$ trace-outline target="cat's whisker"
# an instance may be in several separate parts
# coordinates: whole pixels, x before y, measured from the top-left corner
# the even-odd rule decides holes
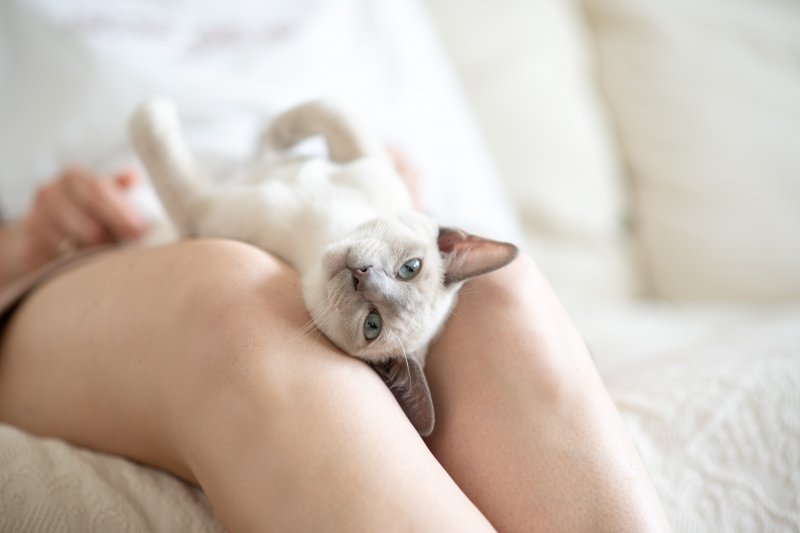
[[[312,333],[315,328],[315,324],[312,320],[308,320],[302,327],[298,328],[290,338],[290,342],[294,342],[303,338]]]
[[[320,326],[324,326],[330,315],[335,307],[332,302],[330,304],[315,314],[312,318],[312,325],[319,331]],[[308,332],[313,331],[313,329]]]
[[[412,375],[410,370],[410,366],[408,360],[408,355],[406,350],[398,334],[393,332],[393,335],[397,342],[400,346],[402,353],[408,379],[411,385]]]
[[[485,287],[477,286],[473,284],[469,284],[466,288],[464,287],[458,290],[459,295],[466,295],[479,294],[485,291]]]
[[[322,313],[315,313],[299,330],[300,333],[305,334],[310,333],[315,328],[319,321],[319,317]]]
[[[310,319],[301,327],[295,332],[291,339],[293,341],[299,340],[312,334],[316,330],[318,334],[322,334],[319,328],[319,325],[324,324],[329,315],[334,308],[333,302],[320,311],[314,313]]]
[[[463,317],[461,317],[458,313],[450,312],[448,315],[448,321],[453,322],[459,323],[459,324],[463,323]]]

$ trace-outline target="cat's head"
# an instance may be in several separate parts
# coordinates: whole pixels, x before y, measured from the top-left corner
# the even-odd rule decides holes
[[[456,229],[439,227],[433,219],[418,213],[369,220],[325,251],[318,279],[306,280],[306,298],[313,320],[322,332],[343,350],[370,363],[384,378],[421,434],[431,432],[433,424],[432,404],[422,370],[427,346],[442,325],[453,304],[457,290],[465,279],[505,266],[516,256],[517,250],[513,245],[476,237]]]

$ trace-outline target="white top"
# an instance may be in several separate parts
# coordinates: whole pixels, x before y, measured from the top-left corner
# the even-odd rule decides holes
[[[277,111],[311,98],[331,98],[360,111],[390,143],[400,146],[421,171],[425,207],[444,223],[498,237],[517,240],[520,234],[512,210],[498,181],[463,96],[444,57],[426,14],[416,2],[405,0],[322,0],[284,1],[244,0],[172,2],[81,0],[66,3],[55,0],[15,0],[0,3],[0,52],[0,118],[0,210],[6,218],[18,216],[25,210],[36,184],[52,176],[65,163],[81,163],[108,173],[135,162],[126,139],[126,120],[135,104],[151,94],[165,94],[177,102],[189,141],[207,163],[230,163],[248,156],[263,124]]]

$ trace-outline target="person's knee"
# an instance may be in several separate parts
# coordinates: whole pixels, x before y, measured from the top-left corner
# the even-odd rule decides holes
[[[479,290],[471,291],[474,295],[479,295],[481,312],[491,309],[492,316],[503,318],[496,320],[494,335],[502,338],[525,339],[525,349],[516,349],[514,358],[525,358],[519,362],[519,375],[531,380],[542,399],[555,404],[570,402],[575,395],[580,393],[585,373],[575,371],[591,363],[585,344],[550,286],[531,257],[522,253],[509,265],[484,277]]]
[[[263,290],[278,278],[296,286],[296,273],[291,267],[274,256],[248,244],[229,240],[192,240],[178,245],[181,257],[174,267],[182,272],[175,274],[186,277],[184,284],[186,303],[196,310],[226,315],[231,311],[230,306],[247,305],[254,298],[263,297]]]
[[[542,397],[550,401],[555,405],[572,405],[576,399],[582,397],[590,382],[594,382],[596,376],[588,349],[582,337],[560,301],[556,293],[547,281],[532,258],[526,255],[521,255],[512,267],[512,275],[519,280],[519,288],[512,297],[506,297],[506,301],[516,316],[521,317],[519,327],[528,328],[532,335],[540,340],[538,344],[539,348],[529,355],[537,360],[537,365],[541,372],[538,376],[538,386]]]
[[[210,394],[221,389],[249,389],[274,396],[277,401],[289,401],[313,374],[323,374],[335,367],[349,372],[369,370],[366,366],[352,358],[345,356],[313,328],[304,306],[298,274],[285,263],[249,245],[230,241],[201,241],[182,245],[180,262],[191,266],[176,292],[181,310],[174,322],[176,328],[181,328],[182,353],[178,354],[176,371],[184,372],[185,380],[194,383],[191,394]]]
[[[220,240],[195,240],[176,245],[169,268],[173,270],[165,275],[173,285],[170,290],[175,312],[170,321],[180,342],[180,353],[175,354],[177,361],[187,373],[207,373],[220,379],[224,377],[224,371],[241,363],[242,357],[267,357],[267,346],[279,344],[282,337],[288,337],[308,320],[302,301],[297,273],[290,267],[271,255],[244,243]]]
[[[482,297],[487,298],[489,304],[499,307],[506,307],[525,308],[544,297],[551,297],[550,288],[535,262],[529,255],[523,252],[518,255],[512,262],[500,269],[479,277],[469,283],[478,286]]]
[[[249,406],[258,405],[259,413],[280,427],[283,413],[296,412],[299,403],[310,409],[323,408],[313,400],[322,397],[328,404],[338,388],[347,389],[372,383],[372,390],[384,388],[378,376],[364,363],[344,354],[311,327],[309,315],[304,307],[297,273],[286,264],[252,247],[225,241],[200,241],[180,249],[181,261],[197,266],[179,289],[182,310],[175,326],[182,328],[180,349],[164,381],[169,390],[164,392],[169,402],[169,419],[180,420],[177,441],[206,430],[230,409],[251,412]],[[322,390],[330,391],[332,395],[321,394]]]
[[[275,257],[246,243],[228,240],[201,239],[185,241],[174,246],[170,267],[174,270],[169,275],[176,281],[186,304],[198,311],[220,311],[232,303],[248,298],[273,277],[280,276],[287,278],[295,276],[294,271],[287,265]]]

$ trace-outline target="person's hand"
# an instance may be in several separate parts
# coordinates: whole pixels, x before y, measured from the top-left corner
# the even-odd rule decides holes
[[[27,271],[58,257],[85,247],[124,241],[140,237],[144,231],[144,223],[126,199],[124,193],[135,181],[134,175],[128,172],[120,174],[110,179],[101,178],[85,168],[69,167],[53,180],[38,189],[32,206],[19,227],[19,250],[22,270]]]
[[[412,199],[413,208],[417,209],[421,209],[421,198],[419,182],[419,175],[415,167],[413,167],[404,153],[399,148],[389,145],[387,149],[395,168],[408,189]]]

